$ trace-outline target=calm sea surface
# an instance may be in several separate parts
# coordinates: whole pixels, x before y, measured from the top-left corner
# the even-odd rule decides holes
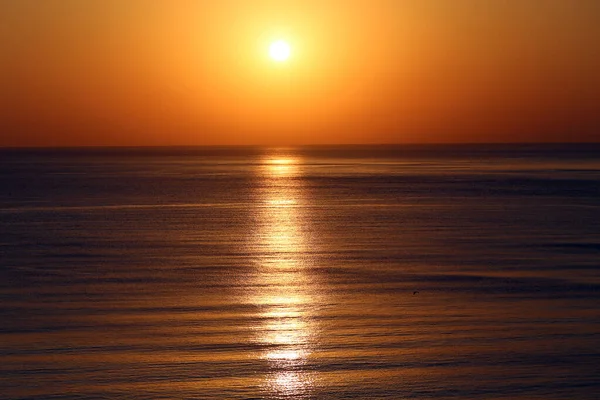
[[[590,146],[394,146],[375,147],[116,149],[60,150],[1,150],[0,158],[0,399],[600,399],[600,146]]]

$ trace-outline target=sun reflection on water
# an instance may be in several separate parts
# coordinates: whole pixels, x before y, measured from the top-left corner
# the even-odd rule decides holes
[[[269,158],[264,162],[265,170],[269,176],[274,177],[281,177],[297,175],[299,166],[299,160],[294,158]]]
[[[310,393],[310,389],[314,386],[311,377],[303,373],[294,371],[286,371],[277,375],[268,382],[270,390],[285,398],[289,397],[300,398],[304,397],[309,399]]]
[[[268,365],[268,373],[265,379],[264,387],[269,394],[284,397],[309,398],[313,384],[312,374],[306,369],[306,364],[314,348],[316,337],[314,306],[316,298],[314,277],[310,273],[307,257],[308,252],[306,204],[306,195],[300,179],[302,172],[301,162],[298,158],[278,155],[264,159],[259,168],[260,179],[264,182],[257,203],[257,230],[251,239],[261,255],[257,261],[256,288],[251,301],[261,309],[260,318],[263,322],[256,330],[256,340],[264,350],[260,356]]]

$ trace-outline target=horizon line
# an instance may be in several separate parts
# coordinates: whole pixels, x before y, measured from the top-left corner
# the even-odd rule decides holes
[[[295,148],[308,147],[355,147],[362,146],[377,147],[392,146],[396,147],[425,146],[568,146],[591,145],[596,146],[600,145],[600,141],[564,142],[543,142],[525,141],[523,142],[421,142],[399,143],[333,143],[311,144],[201,144],[184,144],[162,145],[57,145],[59,146],[52,145],[0,146],[0,151],[5,150],[56,150],[79,149],[152,149],[170,148],[174,149],[179,148]]]

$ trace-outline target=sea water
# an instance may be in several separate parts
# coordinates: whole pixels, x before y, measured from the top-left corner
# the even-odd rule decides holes
[[[0,152],[0,399],[600,399],[600,145],[460,146],[334,146],[287,148],[234,147],[82,149],[14,149]]]

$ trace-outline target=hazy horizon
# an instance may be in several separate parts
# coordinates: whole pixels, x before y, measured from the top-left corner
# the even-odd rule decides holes
[[[399,143],[329,143],[307,144],[285,144],[281,145],[275,144],[202,144],[142,145],[68,145],[64,146],[42,145],[33,146],[29,145],[5,146],[0,146],[0,151],[21,150],[80,150],[90,149],[105,150],[148,149],[165,149],[240,148],[273,149],[316,148],[383,148],[387,147],[400,148],[415,148],[419,147],[432,148],[454,147],[459,148],[478,147],[483,148],[487,147],[510,148],[530,148],[539,147],[544,148],[585,149],[581,146],[592,146],[589,150],[593,152],[600,150],[600,142],[588,142],[467,142]]]

